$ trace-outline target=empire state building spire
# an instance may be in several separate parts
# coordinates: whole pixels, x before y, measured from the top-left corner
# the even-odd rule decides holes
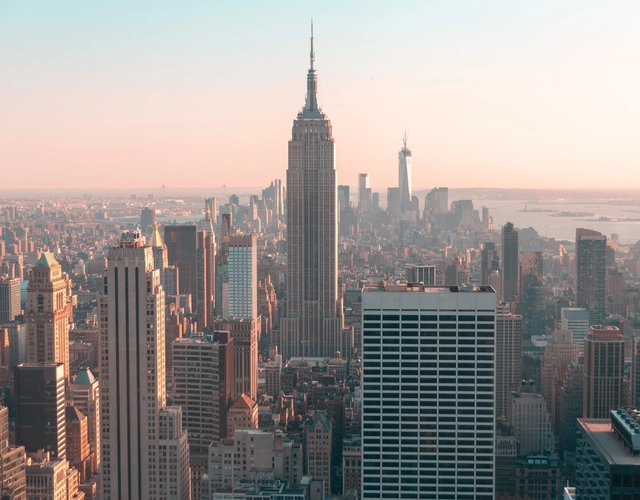
[[[307,77],[307,91],[304,109],[299,114],[298,118],[309,119],[321,119],[325,117],[320,110],[318,105],[317,92],[317,78],[316,71],[314,67],[315,58],[313,28],[313,20],[311,24],[310,53],[310,66]]]

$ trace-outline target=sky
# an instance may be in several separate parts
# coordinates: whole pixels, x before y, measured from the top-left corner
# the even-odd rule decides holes
[[[400,1],[210,1],[96,2],[55,0],[20,2],[0,0],[0,188],[102,188],[265,186],[274,178],[286,179],[287,149],[293,119],[304,103],[309,55],[309,23],[313,16],[320,105],[332,122],[339,184],[357,185],[357,173],[368,172],[374,189],[398,185],[397,157],[405,130],[413,157],[413,185],[416,190],[435,186],[519,188],[640,188],[640,2],[636,1]]]

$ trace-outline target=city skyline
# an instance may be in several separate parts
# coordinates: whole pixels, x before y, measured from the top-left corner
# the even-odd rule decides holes
[[[286,149],[281,142],[288,133],[290,114],[299,109],[295,77],[304,62],[308,18],[315,15],[317,44],[323,48],[317,64],[324,76],[320,99],[338,126],[335,134],[340,137],[340,183],[356,184],[358,172],[369,171],[373,189],[395,185],[393,168],[404,129],[409,132],[414,159],[414,187],[423,188],[435,185],[512,187],[516,186],[547,187],[550,181],[576,188],[598,188],[602,182],[596,172],[614,164],[621,176],[632,173],[637,154],[631,119],[640,104],[627,98],[640,83],[639,71],[629,64],[638,34],[633,28],[639,7],[631,2],[610,10],[606,5],[541,2],[527,7],[492,1],[484,6],[440,4],[396,6],[377,4],[342,9],[339,17],[328,12],[294,12],[283,5],[219,7],[190,3],[177,8],[167,3],[148,8],[125,6],[120,10],[104,11],[98,6],[40,5],[40,10],[4,5],[0,23],[4,47],[0,60],[7,76],[0,85],[3,135],[0,142],[8,166],[6,184],[18,188],[23,171],[38,173],[55,169],[59,180],[33,175],[33,187],[113,187],[104,176],[82,176],[84,168],[125,174],[131,187],[148,187],[145,170],[153,167],[158,184],[186,187],[193,184],[182,172],[185,167],[202,179],[224,168],[223,185],[239,185],[249,176],[262,184],[274,177],[282,177],[286,168]],[[253,128],[268,132],[252,134],[253,148],[242,148],[248,114]],[[258,78],[260,87],[259,104],[249,99]],[[230,29],[238,18],[243,16],[245,30]]]

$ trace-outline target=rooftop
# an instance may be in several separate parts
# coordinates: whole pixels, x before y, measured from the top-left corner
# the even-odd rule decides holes
[[[60,265],[51,252],[43,252],[41,256],[34,267],[38,268],[49,268]]]
[[[454,293],[465,292],[495,293],[495,290],[490,286],[481,286],[470,284],[459,286],[441,286],[425,285],[421,283],[387,284],[383,281],[376,285],[368,285],[363,288],[363,292],[423,292],[427,293],[450,292]]]
[[[610,419],[578,419],[578,427],[583,429],[608,463],[612,465],[640,465],[640,456],[634,456],[625,448],[624,443],[616,437]]]

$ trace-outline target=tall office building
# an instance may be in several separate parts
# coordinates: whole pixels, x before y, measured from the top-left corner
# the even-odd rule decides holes
[[[412,163],[411,152],[407,147],[407,138],[406,131],[403,140],[403,146],[399,153],[399,162],[398,166],[399,184],[401,203],[401,211],[403,212],[411,210],[412,188]]]
[[[340,215],[343,209],[350,207],[350,186],[346,185],[338,185],[338,214]]]
[[[408,283],[421,283],[425,285],[435,285],[436,275],[436,267],[432,265],[420,265],[410,264],[405,266],[405,278]]]
[[[189,499],[191,494],[188,461],[187,433],[181,429],[181,408],[166,407],[164,292],[161,287],[159,270],[154,268],[152,247],[144,246],[139,232],[123,234],[117,247],[111,248],[108,255],[108,271],[104,283],[104,294],[99,297],[100,334],[101,338],[100,369],[102,440],[102,497],[125,499],[144,498],[167,499]],[[170,464],[173,472],[163,471],[164,464]],[[167,457],[171,452],[171,463]]]
[[[519,443],[518,455],[527,455],[534,451],[548,451],[554,449],[554,438],[551,426],[551,416],[546,406],[544,397],[537,391],[533,381],[523,381],[517,390],[512,391],[509,411],[516,437]]]
[[[258,342],[260,335],[261,322],[259,318],[245,318],[241,319],[217,319],[214,324],[214,328],[216,332],[229,332],[234,342],[235,360],[235,394],[238,398],[243,394],[245,394],[255,401],[257,399],[258,381]]]
[[[331,494],[332,452],[332,422],[327,416],[326,412],[319,412],[307,421],[305,427],[305,473],[316,479],[323,480],[324,484],[324,489],[323,498],[329,498]]]
[[[68,279],[62,272],[62,268],[50,252],[44,252],[31,271],[27,290],[28,296],[28,305],[26,313],[28,336],[27,363],[62,363],[64,367],[65,379],[69,380],[69,323],[72,318],[72,309],[71,298],[68,294]]]
[[[205,198],[205,213],[209,212],[213,224],[215,224],[217,220],[218,209],[217,202],[217,198],[214,197],[210,198]]]
[[[358,207],[361,213],[367,213],[371,211],[373,207],[372,204],[372,193],[370,185],[369,174],[367,173],[360,173],[358,176]]]
[[[10,279],[8,278],[0,277],[0,324],[7,323],[13,321],[15,317],[21,314],[20,287],[21,280],[17,278]]]
[[[25,470],[27,459],[24,446],[20,446],[10,445],[9,438],[9,409],[3,406],[0,410],[0,458],[2,465],[0,468],[0,490],[3,500],[26,500],[26,475]]]
[[[101,461],[101,438],[100,407],[100,397],[99,382],[88,368],[82,368],[69,387],[68,393],[70,402],[88,418],[88,434],[91,451],[93,458],[95,471],[100,471]]]
[[[14,371],[15,383],[15,421],[16,443],[25,447],[26,451],[33,453],[40,449],[50,452],[52,457],[62,459],[66,457],[65,391],[65,366],[61,363],[27,363],[17,366]]]
[[[523,328],[525,336],[529,337],[533,335],[544,335],[546,331],[546,290],[543,279],[543,257],[542,248],[537,246],[529,246],[524,248],[520,255],[520,278],[518,298],[518,302],[519,311],[523,318]]]
[[[557,330],[552,333],[552,339],[548,341],[541,364],[540,373],[540,391],[544,396],[548,409],[552,414],[554,425],[554,430],[556,429],[555,425],[557,413],[557,387],[560,380],[560,374],[565,366],[578,360],[578,346],[572,342],[572,333],[569,331]]]
[[[213,302],[213,284],[211,283],[212,249],[210,245],[211,239],[206,231],[198,231],[196,226],[192,225],[183,226],[165,226],[165,241],[168,252],[168,263],[177,267],[179,271],[179,294],[191,294],[193,307],[200,328],[210,325],[213,314],[211,307]]]
[[[147,207],[143,207],[141,211],[140,224],[143,232],[147,233],[153,229],[156,223],[156,214],[155,209]]]
[[[495,386],[496,402],[495,413],[497,417],[506,417],[510,420],[509,407],[512,391],[517,389],[522,378],[522,316],[510,313],[507,308],[499,308],[496,323],[496,361]]]
[[[624,338],[617,327],[609,326],[592,326],[584,344],[583,393],[583,418],[606,418],[609,414],[610,410],[620,408],[623,402],[624,350]]]
[[[499,271],[499,255],[496,249],[495,243],[491,242],[485,242],[481,252],[481,285],[489,285],[489,277],[493,271]]]
[[[226,345],[214,340],[213,336],[197,333],[188,338],[177,339],[173,342],[172,353],[172,373],[174,404],[182,408],[184,427],[187,431],[190,451],[191,479],[193,498],[202,498],[201,484],[203,476],[208,472],[208,448],[211,443],[220,440],[220,427],[221,417],[226,420],[226,407],[228,403],[223,395],[221,412],[220,386],[226,384],[225,359],[220,364],[220,356],[225,354]]]
[[[161,270],[161,278],[162,280],[164,271],[168,266],[168,252],[167,247],[162,238],[157,223],[153,225],[153,231],[149,241],[149,246],[151,246],[153,250],[154,264],[154,268]]]
[[[580,228],[576,230],[576,304],[578,308],[585,308],[589,313],[590,326],[603,324],[606,314],[605,306],[606,272],[606,256],[607,240],[605,236],[596,231]]]
[[[589,314],[587,310],[582,308],[561,308],[561,329],[571,331],[572,333],[572,342],[578,345],[579,352],[584,352],[584,340],[588,334],[590,325],[589,318]]]
[[[210,326],[213,320],[214,314],[215,292],[215,268],[216,240],[211,213],[208,206],[205,212],[205,218],[201,223],[202,231],[199,232],[197,253],[198,259],[198,288],[199,300],[202,304],[202,318],[199,325],[204,328]]]
[[[305,106],[294,121],[288,149],[287,192],[287,290],[286,317],[281,320],[280,351],[285,359],[294,356],[334,356],[336,351],[342,351],[342,307],[338,292],[337,253],[338,224],[337,211],[337,175],[335,165],[335,148],[330,119],[319,108],[317,97],[317,78],[314,66],[313,31],[311,41],[310,67],[307,78],[307,92]]]
[[[496,297],[491,288],[470,285],[460,288],[388,285],[365,288],[362,295],[363,344],[362,368],[363,390],[362,402],[363,440],[362,499],[421,498],[494,499],[495,410],[495,381]]]
[[[609,413],[606,418],[591,419],[583,418],[577,420],[578,435],[575,460],[576,466],[576,500],[612,500],[637,498],[640,493],[640,463],[637,458],[640,453],[640,443],[638,432],[640,421],[638,409],[618,409]]]
[[[258,318],[257,307],[257,238],[255,234],[248,235],[230,235],[228,246],[228,291],[222,294],[223,301],[222,314],[224,318]]]
[[[502,269],[502,302],[507,303],[514,303],[519,291],[519,262],[518,233],[514,228],[513,223],[507,222],[502,229],[502,257],[501,261]]]

